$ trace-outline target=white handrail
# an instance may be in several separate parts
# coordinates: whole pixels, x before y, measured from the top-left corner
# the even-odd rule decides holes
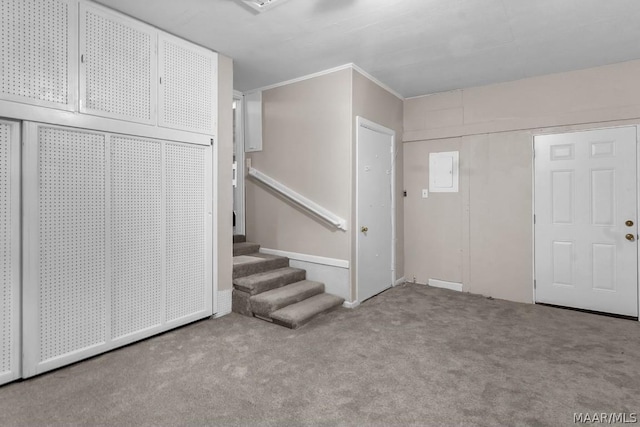
[[[326,209],[314,202],[291,189],[274,179],[252,167],[250,167],[248,171],[249,175],[290,200],[321,218],[322,219],[339,229],[347,231],[346,219],[345,220]]]

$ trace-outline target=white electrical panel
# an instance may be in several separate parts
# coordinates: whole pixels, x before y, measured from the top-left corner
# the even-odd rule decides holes
[[[432,192],[458,192],[459,182],[459,151],[447,152],[430,153],[429,158],[429,190]]]

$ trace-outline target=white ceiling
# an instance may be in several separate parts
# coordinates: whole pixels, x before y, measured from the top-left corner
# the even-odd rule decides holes
[[[404,96],[408,97],[558,72],[585,68],[640,58],[640,0],[291,0],[260,15],[235,0],[100,0],[101,3],[233,58],[235,89],[245,91],[284,81],[352,62]]]

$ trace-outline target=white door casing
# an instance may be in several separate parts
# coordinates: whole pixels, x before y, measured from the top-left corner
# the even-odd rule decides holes
[[[245,161],[244,130],[244,104],[243,95],[238,92],[234,92],[233,101],[236,106],[234,114],[235,116],[234,144],[235,168],[235,185],[233,189],[233,208],[236,215],[236,220],[234,234],[245,234],[245,170],[246,172]]]
[[[395,226],[394,176],[395,172],[394,164],[395,132],[360,117],[356,117],[356,214],[357,222],[356,226],[357,240],[356,244],[357,276],[357,300],[361,302],[392,286],[394,282]]]
[[[535,297],[536,302],[629,316],[638,316],[637,191],[636,127],[615,128],[535,137],[535,278],[536,282]]]

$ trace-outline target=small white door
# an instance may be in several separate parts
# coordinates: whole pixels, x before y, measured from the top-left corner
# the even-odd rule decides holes
[[[358,301],[363,301],[392,286],[393,282],[393,191],[393,149],[395,133],[391,130],[358,117],[357,122],[357,258]]]
[[[630,316],[638,316],[637,231],[636,127],[623,127],[583,132],[539,136],[535,137],[535,271],[536,283],[535,298],[537,302]]]

